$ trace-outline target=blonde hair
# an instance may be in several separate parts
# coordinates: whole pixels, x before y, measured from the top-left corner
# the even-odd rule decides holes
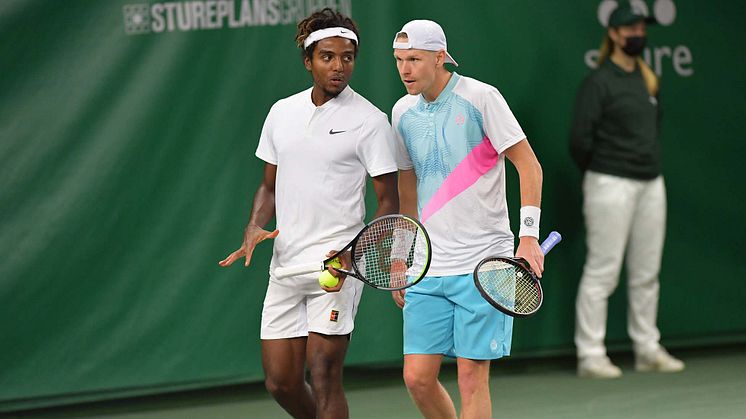
[[[640,57],[636,58],[637,63],[640,68],[643,79],[650,96],[657,97],[659,90],[659,80],[657,76],[647,63]],[[608,59],[613,51],[614,45],[608,34],[607,33],[599,49],[599,56],[597,62],[599,66]]]

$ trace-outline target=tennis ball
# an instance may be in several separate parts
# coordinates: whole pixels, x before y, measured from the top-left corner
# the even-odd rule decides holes
[[[324,270],[319,277],[319,285],[330,288],[337,286],[339,279],[331,274],[328,270]]]
[[[341,262],[338,257],[333,259],[328,263],[328,266],[330,266],[334,268],[341,268],[342,266]]]

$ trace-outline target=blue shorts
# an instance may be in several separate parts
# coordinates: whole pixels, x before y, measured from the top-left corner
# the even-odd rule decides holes
[[[404,354],[441,354],[446,356],[481,360],[496,359],[510,354],[512,339],[513,318],[500,312],[483,299],[473,282],[472,274],[450,276],[426,277],[406,291],[403,313],[404,325]]]

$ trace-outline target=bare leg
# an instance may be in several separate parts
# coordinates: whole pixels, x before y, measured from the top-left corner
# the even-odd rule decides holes
[[[349,415],[347,402],[343,387],[343,362],[349,342],[349,335],[340,335],[334,336],[315,333],[309,333],[306,357],[311,375],[311,384],[317,408],[317,418],[322,419],[342,418],[346,419]]]
[[[462,403],[461,414],[461,419],[488,419],[492,417],[491,402],[489,388],[489,382],[490,360],[474,360],[463,358],[457,358],[458,376],[458,383]]]
[[[311,419],[316,417],[316,407],[311,388],[305,380],[305,371],[304,367],[307,338],[299,337],[300,338],[262,340],[262,362],[265,373],[265,386],[276,401],[294,418],[307,418]]]
[[[435,355],[411,354],[404,356],[404,381],[411,396],[423,416],[428,419],[444,418],[453,419],[457,418],[455,407],[450,397],[438,379],[442,356]]]

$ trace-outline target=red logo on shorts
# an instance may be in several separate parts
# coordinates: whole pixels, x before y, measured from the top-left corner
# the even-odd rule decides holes
[[[330,317],[330,321],[335,322],[339,321],[338,320],[339,315],[339,311],[335,310],[331,310]]]

